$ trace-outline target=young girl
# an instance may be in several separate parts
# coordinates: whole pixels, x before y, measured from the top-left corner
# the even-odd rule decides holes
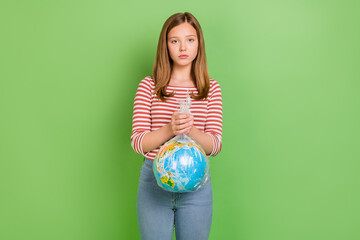
[[[204,186],[193,192],[179,193],[168,192],[158,186],[152,170],[153,161],[157,152],[163,144],[178,134],[185,133],[202,146],[208,156],[214,156],[220,152],[222,145],[221,141],[222,135],[222,101],[220,85],[213,79],[209,78],[205,53],[205,46],[201,28],[197,20],[192,14],[186,12],[172,15],[166,20],[161,31],[152,76],[145,77],[139,84],[134,101],[133,122],[132,127],[131,144],[134,150],[145,157],[140,174],[137,201],[137,213],[141,239],[167,240],[172,239],[174,226],[177,240],[199,240],[208,239],[212,218],[212,194],[211,177]],[[181,114],[177,112],[179,108],[179,101],[186,98],[187,91],[191,92],[192,102],[190,110],[191,114]]]

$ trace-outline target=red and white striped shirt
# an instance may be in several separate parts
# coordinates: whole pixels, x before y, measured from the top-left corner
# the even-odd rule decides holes
[[[140,81],[134,101],[132,128],[131,145],[135,152],[140,154],[153,161],[161,146],[149,152],[143,152],[142,145],[142,140],[145,134],[149,132],[154,131],[171,122],[172,113],[179,109],[179,100],[186,100],[187,89],[188,90],[196,95],[198,94],[196,87],[181,87],[168,85],[167,89],[167,93],[175,92],[175,96],[166,98],[166,102],[161,101],[154,92],[155,88],[155,84],[150,75]],[[222,98],[220,84],[210,77],[210,88],[207,100],[197,100],[191,99],[191,104],[190,111],[194,118],[194,126],[198,129],[210,135],[213,140],[213,151],[206,156],[214,156],[218,154],[222,147]]]

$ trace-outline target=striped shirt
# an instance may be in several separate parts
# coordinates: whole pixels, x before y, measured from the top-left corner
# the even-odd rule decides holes
[[[196,95],[198,94],[196,87],[181,87],[168,85],[167,89],[167,93],[175,92],[174,97],[167,97],[165,102],[161,101],[154,92],[155,88],[154,82],[150,76],[146,76],[139,84],[134,101],[132,126],[131,145],[135,152],[142,155],[151,160],[153,160],[161,146],[149,152],[143,152],[142,147],[142,140],[145,134],[149,132],[154,131],[171,122],[172,114],[179,109],[179,100],[186,100],[187,89],[188,90]],[[221,89],[219,83],[213,79],[210,78],[210,88],[207,100],[197,100],[191,99],[190,113],[194,116],[194,126],[198,129],[210,135],[213,141],[213,148],[211,153],[206,156],[214,156],[218,154],[222,147],[222,100]]]

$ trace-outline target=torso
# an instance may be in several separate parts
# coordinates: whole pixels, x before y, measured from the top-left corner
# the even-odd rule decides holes
[[[169,84],[166,90],[167,93],[175,92],[175,95],[171,97],[166,97],[166,101],[162,102],[154,92],[155,88],[154,82],[150,76],[143,79],[138,90],[138,101],[142,101],[142,105],[137,105],[134,111],[135,120],[133,123],[133,129],[146,129],[150,131],[154,131],[160,128],[170,122],[173,112],[179,110],[179,100],[185,100],[187,92],[197,95],[199,93],[194,85],[183,85],[181,86]],[[221,94],[220,97],[219,103],[212,103],[211,110],[209,109],[211,100],[213,96],[212,92],[216,90],[219,86],[214,79],[210,79],[210,89],[208,98],[200,100],[191,99],[191,104],[190,111],[194,118],[194,126],[202,132],[217,132],[220,127],[221,129],[222,120],[218,113],[221,112]],[[158,148],[146,154],[146,156],[151,160],[153,160],[159,148]],[[214,97],[219,99],[219,93]],[[208,117],[210,113],[210,118]]]

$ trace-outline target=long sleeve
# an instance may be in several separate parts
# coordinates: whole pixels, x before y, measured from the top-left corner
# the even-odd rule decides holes
[[[207,133],[212,137],[213,143],[213,149],[211,153],[207,156],[214,156],[218,154],[221,150],[222,146],[222,97],[220,85],[215,80],[214,83],[211,87],[210,92],[210,96],[208,106],[208,114],[205,129],[205,133]]]
[[[145,134],[151,131],[151,121],[150,117],[151,99],[151,87],[149,82],[144,78],[139,84],[134,101],[133,115],[132,126],[131,145],[135,152],[143,155],[146,157],[147,154],[143,152],[142,145],[142,141]]]

